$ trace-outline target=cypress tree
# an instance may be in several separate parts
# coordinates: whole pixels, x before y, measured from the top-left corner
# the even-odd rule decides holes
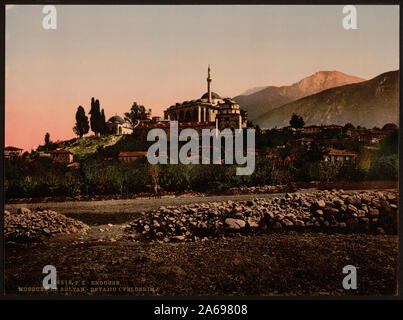
[[[104,109],[102,109],[101,114],[100,123],[101,127],[101,131],[99,131],[103,134],[106,134],[107,129],[106,124],[105,118]]]
[[[89,129],[89,125],[88,118],[85,114],[85,111],[83,107],[81,106],[79,106],[76,113],[76,123],[74,128],[73,129],[73,130],[81,139],[84,134],[88,133]]]
[[[47,132],[45,135],[44,141],[46,146],[50,143],[50,134]]]
[[[100,133],[102,129],[101,122],[101,117],[99,101],[98,99],[96,100],[95,101],[94,96],[91,100],[91,110],[90,112],[91,116],[90,120],[91,126],[91,130],[95,133],[96,137]]]

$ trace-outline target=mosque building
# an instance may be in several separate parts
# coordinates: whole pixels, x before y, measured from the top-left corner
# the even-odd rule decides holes
[[[233,129],[240,129],[244,127],[239,105],[236,102],[229,98],[222,98],[216,93],[211,91],[211,84],[212,80],[209,65],[208,69],[207,84],[207,92],[197,99],[174,104],[164,111],[164,118],[171,121],[176,120],[181,124],[181,122],[192,123],[197,127],[204,126],[207,128],[214,127],[220,130],[227,128]]]

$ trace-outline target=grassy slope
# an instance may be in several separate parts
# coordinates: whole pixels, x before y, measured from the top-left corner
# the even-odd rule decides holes
[[[89,154],[95,153],[100,146],[105,147],[115,145],[118,141],[122,139],[123,136],[111,135],[96,137],[94,136],[84,137],[80,139],[74,139],[64,142],[61,147],[72,152],[76,156],[82,157]]]

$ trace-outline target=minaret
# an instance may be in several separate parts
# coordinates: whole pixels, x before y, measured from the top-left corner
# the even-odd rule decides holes
[[[212,99],[211,84],[212,78],[211,80],[210,73],[210,64],[208,67],[207,87],[208,95],[208,102],[211,103],[212,103]]]

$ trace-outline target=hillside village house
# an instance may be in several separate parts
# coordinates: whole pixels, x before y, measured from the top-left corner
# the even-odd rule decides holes
[[[324,161],[328,161],[332,162],[339,161],[350,161],[356,158],[357,154],[354,152],[349,151],[345,150],[339,150],[331,148],[329,148],[325,150]]]
[[[21,158],[23,149],[17,148],[18,147],[9,146],[4,148],[4,158],[8,160],[14,160],[20,158]]]
[[[139,151],[135,151],[133,152],[120,152],[118,155],[118,159],[121,160],[128,162],[136,161],[136,160],[147,157],[147,152]]]
[[[310,148],[312,144],[315,140],[310,138],[308,138],[304,137],[299,139],[288,141],[288,145],[292,147],[301,147]]]
[[[328,131],[331,131],[336,132],[341,134],[343,129],[343,126],[334,124],[330,124],[332,125],[327,125],[323,126],[324,129]]]
[[[304,127],[302,131],[307,134],[316,134],[322,132],[322,128],[319,126],[315,125],[312,125]]]
[[[69,163],[73,162],[73,155],[70,151],[63,149],[58,149],[53,151],[52,150],[51,155],[52,159],[54,162],[65,163]]]
[[[347,131],[347,135],[355,139],[355,140],[369,144],[374,144],[378,143],[381,139],[385,138],[389,132],[385,131],[369,129],[350,129],[348,130]]]

